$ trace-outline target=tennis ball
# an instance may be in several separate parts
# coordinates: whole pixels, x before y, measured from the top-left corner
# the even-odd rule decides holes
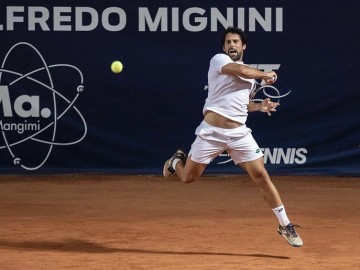
[[[112,72],[116,73],[120,73],[123,69],[123,65],[120,61],[116,60],[118,61],[113,61],[111,65],[111,68]]]

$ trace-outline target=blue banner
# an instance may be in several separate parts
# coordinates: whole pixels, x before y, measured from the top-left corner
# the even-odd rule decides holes
[[[271,174],[299,175],[303,174],[360,176],[360,115],[358,102],[360,94],[356,73],[359,61],[358,42],[360,31],[356,22],[360,14],[360,3],[344,0],[335,7],[324,1],[151,1],[29,1],[5,0],[0,3],[0,130],[0,173],[102,173],[161,174],[163,163],[178,147],[188,151],[195,137],[194,131],[202,119],[202,109],[207,93],[207,72],[211,57],[222,50],[220,40],[223,29],[230,25],[244,28],[248,41],[244,62],[262,70],[275,70],[279,77],[275,85],[280,94],[291,92],[280,100],[280,107],[271,117],[259,112],[250,113],[247,123],[264,153],[266,166]],[[208,166],[206,173],[242,173],[224,152]],[[122,61],[123,69],[120,73],[113,73],[110,67],[114,60]]]

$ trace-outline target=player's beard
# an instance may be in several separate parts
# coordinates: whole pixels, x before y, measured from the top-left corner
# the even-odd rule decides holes
[[[229,53],[230,49],[227,54],[228,54],[228,55],[234,62],[238,61],[242,59],[242,54],[243,54],[242,52],[238,52],[238,50],[236,55],[234,55]]]

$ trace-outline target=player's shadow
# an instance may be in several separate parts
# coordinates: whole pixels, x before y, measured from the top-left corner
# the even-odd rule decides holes
[[[219,256],[228,256],[251,257],[267,258],[276,259],[290,259],[289,257],[283,256],[278,256],[263,254],[252,254],[231,253],[223,252],[206,252],[184,251],[171,251],[153,250],[143,249],[121,248],[113,248],[104,246],[94,243],[86,241],[80,240],[69,239],[61,242],[41,241],[30,241],[18,242],[12,241],[0,240],[0,247],[7,248],[17,249],[40,250],[50,250],[64,252],[72,252],[95,253],[133,253],[152,254],[175,255],[196,255]]]

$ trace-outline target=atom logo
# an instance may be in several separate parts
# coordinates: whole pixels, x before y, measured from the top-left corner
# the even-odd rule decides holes
[[[0,150],[6,149],[13,160],[13,164],[27,170],[36,170],[45,164],[53,150],[54,146],[74,145],[83,140],[88,132],[86,122],[78,108],[74,105],[80,94],[84,91],[83,82],[83,73],[76,67],[69,64],[61,64],[47,65],[45,59],[33,45],[25,42],[20,42],[11,47],[4,58],[0,70],[0,128],[3,141],[0,145]]]

